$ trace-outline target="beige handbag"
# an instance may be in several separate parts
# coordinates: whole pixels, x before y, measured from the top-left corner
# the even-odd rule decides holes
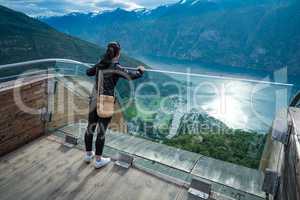
[[[101,91],[103,91],[103,76],[100,77],[100,75],[103,73],[99,72],[98,81],[97,101],[97,113],[99,117],[104,118],[108,118],[112,117],[114,113],[114,109],[115,97],[113,96],[105,95],[101,94]],[[101,80],[101,84],[100,82]]]

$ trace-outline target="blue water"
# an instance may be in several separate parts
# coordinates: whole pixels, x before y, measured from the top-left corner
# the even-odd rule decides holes
[[[172,75],[170,76],[181,81],[188,81],[192,83],[190,87],[191,92],[192,106],[198,108],[223,122],[231,128],[240,129],[264,133],[268,132],[277,113],[285,110],[289,104],[293,88],[286,84],[288,79],[285,72],[272,72],[261,70],[246,68],[215,65],[210,65],[197,62],[185,61],[181,61],[174,59],[170,59],[154,57],[136,56],[136,58],[140,60],[152,68],[161,70],[193,73],[210,75],[223,77],[227,79],[218,78],[198,77],[192,75],[189,80],[185,80],[186,77],[179,75]],[[278,84],[255,82],[256,81],[272,82],[276,81],[284,84]],[[241,78],[255,81],[252,82],[236,80]]]
[[[140,56],[134,55],[137,59],[143,62],[149,66],[154,69],[168,70],[170,71],[187,72],[204,74],[213,75],[218,75],[228,77],[244,78],[255,79],[259,80],[263,79],[267,81],[273,81],[273,72],[268,71],[264,70],[253,69],[244,67],[238,67],[226,66],[215,64],[208,64],[199,62],[189,61],[180,60],[172,58],[166,58],[151,56]]]

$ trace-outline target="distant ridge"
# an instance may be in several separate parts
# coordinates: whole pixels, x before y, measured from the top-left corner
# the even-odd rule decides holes
[[[48,25],[36,19],[29,17],[22,13],[14,11],[6,7],[0,6],[0,26],[1,30],[0,35],[0,64],[5,64],[45,58],[60,58],[71,59],[83,62],[92,63],[96,63],[104,52],[104,49],[99,47],[96,45],[75,37],[59,32]],[[141,64],[141,63],[131,58],[124,56],[122,56],[124,64],[135,66]]]
[[[127,51],[134,55],[154,56],[201,62],[231,66],[246,67],[273,70],[286,66],[292,71],[299,72],[300,54],[300,1],[296,0],[182,0],[177,3],[160,6],[154,9],[129,11],[120,9],[93,15],[87,14],[72,16],[62,16],[43,18],[46,23],[62,31],[88,40],[97,44],[104,44],[115,37],[121,42]]]

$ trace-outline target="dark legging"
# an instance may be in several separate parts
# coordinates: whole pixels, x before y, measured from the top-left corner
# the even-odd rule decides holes
[[[85,134],[85,141],[86,151],[92,151],[93,137],[96,127],[98,124],[97,131],[97,136],[95,146],[96,150],[95,154],[99,156],[102,156],[105,142],[105,133],[109,124],[111,120],[111,118],[102,118],[98,117],[97,112],[95,107],[89,114],[88,125],[87,130]]]

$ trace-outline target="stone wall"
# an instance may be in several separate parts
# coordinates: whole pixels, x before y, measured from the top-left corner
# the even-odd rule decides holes
[[[1,83],[0,96],[0,156],[12,151],[17,148],[23,145],[44,134],[44,129],[45,125],[40,119],[40,113],[39,115],[38,110],[46,106],[47,104],[47,92],[46,88],[47,84],[47,79],[40,78],[36,79],[27,80],[22,83],[17,85],[13,81],[2,84]],[[20,94],[20,98],[24,105],[37,111],[37,112],[31,114],[24,110],[16,103],[18,98],[14,94],[14,90],[18,94]]]

